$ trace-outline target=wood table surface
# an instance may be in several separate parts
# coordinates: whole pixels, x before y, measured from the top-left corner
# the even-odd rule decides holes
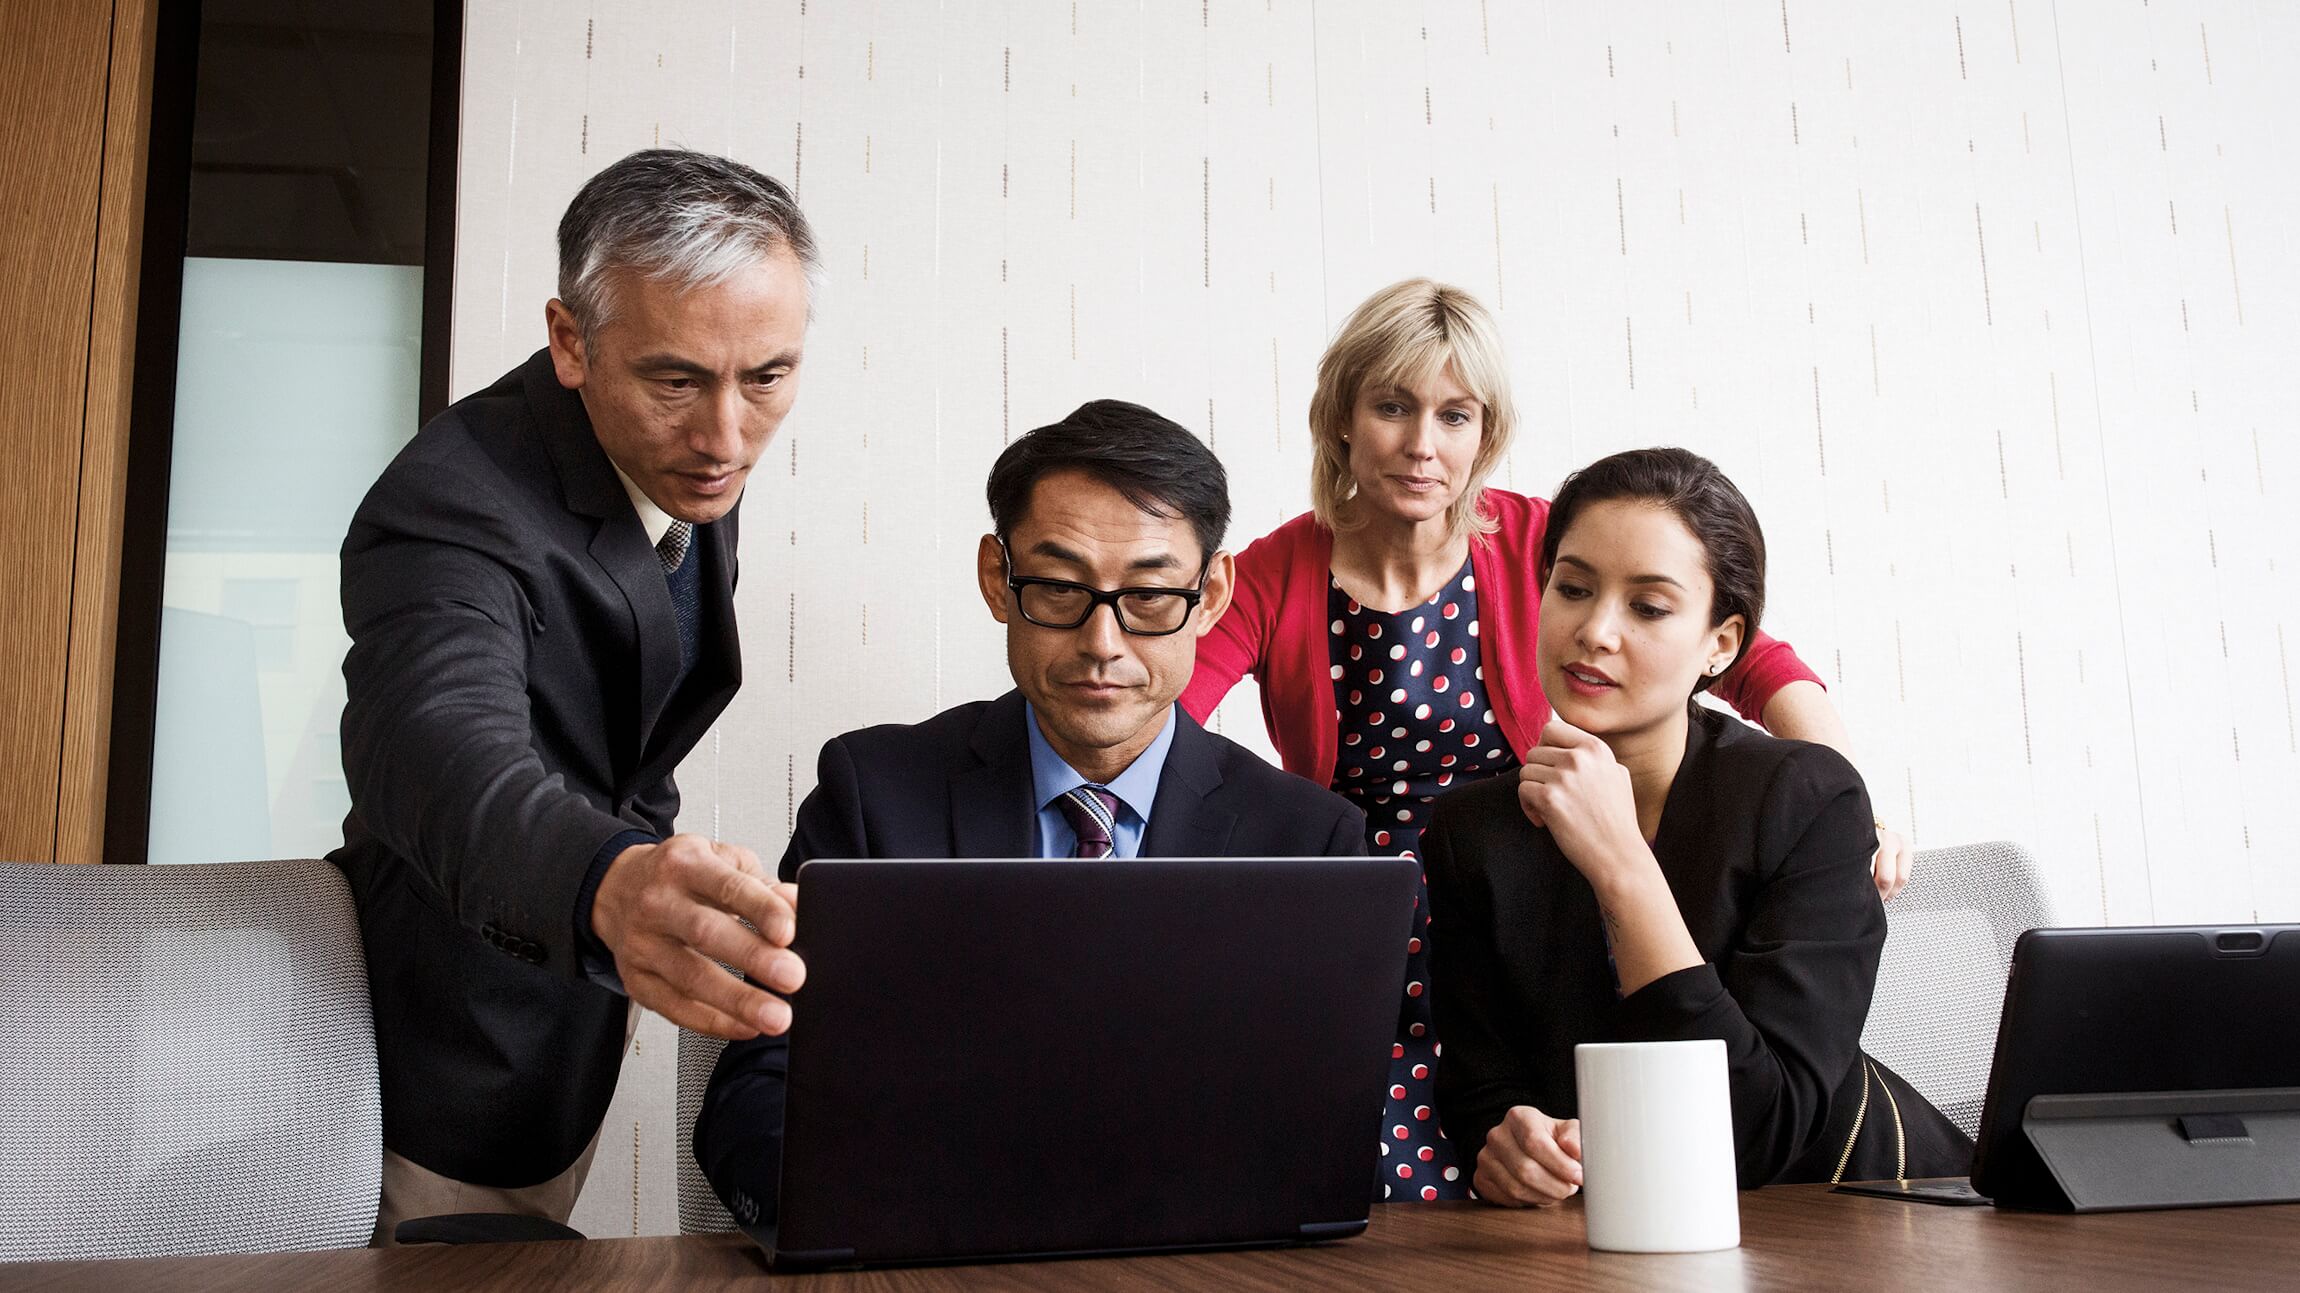
[[[1588,1251],[1578,1201],[1553,1210],[1517,1212],[1464,1203],[1377,1206],[1365,1236],[1319,1246],[1232,1252],[768,1276],[761,1253],[744,1237],[732,1234],[571,1242],[0,1265],[0,1289],[177,1291],[304,1288],[350,1293],[372,1290],[612,1288],[683,1290],[783,1285],[819,1290],[1056,1289],[1463,1289],[1488,1287],[1640,1290],[1768,1288],[1963,1291],[2003,1288],[2144,1289],[2300,1289],[2300,1205],[2064,1216],[1934,1206],[1832,1194],[1823,1186],[1790,1186],[1742,1194],[1742,1247],[1708,1255],[1624,1255]]]

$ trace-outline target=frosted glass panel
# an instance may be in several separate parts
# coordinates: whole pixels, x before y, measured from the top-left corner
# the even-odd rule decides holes
[[[259,856],[317,856],[337,846],[349,798],[342,779],[337,727],[344,700],[340,664],[349,643],[341,626],[337,555],[350,516],[364,492],[416,426],[422,279],[421,267],[253,260],[186,259],[154,750],[149,861],[210,863]]]

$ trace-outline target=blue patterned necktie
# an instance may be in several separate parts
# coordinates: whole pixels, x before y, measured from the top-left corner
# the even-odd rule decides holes
[[[656,546],[659,561],[666,573],[674,572],[681,566],[690,543],[693,527],[689,522],[673,520]]]
[[[1055,801],[1077,836],[1077,846],[1073,856],[1086,859],[1101,859],[1111,856],[1114,846],[1116,797],[1104,787],[1089,784],[1073,788]]]
[[[657,555],[664,572],[679,635],[682,675],[693,668],[699,655],[702,599],[699,571],[688,558],[692,550],[693,524],[674,520],[656,546]]]

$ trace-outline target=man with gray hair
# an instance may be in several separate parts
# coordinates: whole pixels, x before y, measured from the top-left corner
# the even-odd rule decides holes
[[[342,602],[350,638],[341,747],[352,803],[337,861],[353,889],[365,937],[382,1081],[385,1158],[377,1242],[391,1242],[402,1219],[457,1213],[518,1213],[564,1222],[580,1190],[639,1005],[688,1027],[734,1039],[784,1031],[804,968],[791,950],[793,899],[746,849],[672,831],[680,797],[671,774],[736,692],[741,674],[734,612],[737,507],[748,475],[793,403],[818,262],[813,237],[786,188],[746,166],[700,153],[651,149],[608,166],[578,192],[561,222],[559,296],[545,307],[548,347],[428,423],[386,469],[357,511],[342,550]]]

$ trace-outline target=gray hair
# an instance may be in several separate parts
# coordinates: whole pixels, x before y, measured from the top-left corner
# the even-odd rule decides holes
[[[587,342],[615,316],[617,305],[610,284],[610,271],[627,268],[687,290],[715,285],[782,248],[795,257],[806,275],[810,318],[824,275],[813,233],[788,189],[777,181],[736,161],[686,149],[652,149],[634,152],[592,176],[570,203],[559,226],[559,297],[574,316]]]

